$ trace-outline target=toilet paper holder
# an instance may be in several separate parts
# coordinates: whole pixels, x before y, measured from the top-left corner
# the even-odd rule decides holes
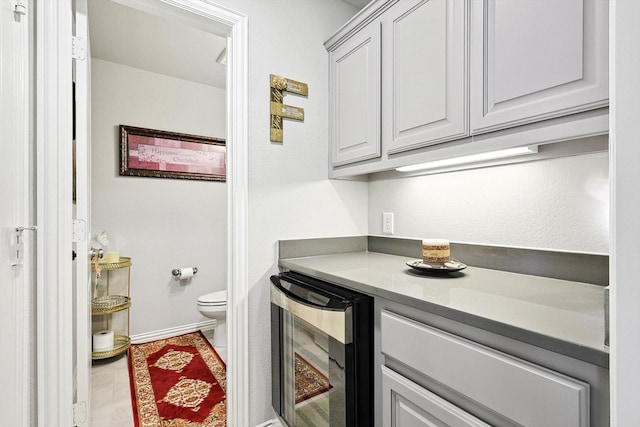
[[[181,278],[182,276],[182,269],[178,268],[176,268],[172,270],[172,275],[178,278]],[[197,275],[198,269],[197,267],[192,267],[194,276],[196,273]]]

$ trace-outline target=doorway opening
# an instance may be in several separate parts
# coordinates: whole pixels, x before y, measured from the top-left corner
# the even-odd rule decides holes
[[[226,243],[222,250],[227,252],[225,286],[228,290],[227,304],[228,308],[229,349],[227,379],[228,419],[229,425],[246,425],[248,403],[246,397],[247,383],[247,323],[246,296],[248,292],[246,255],[247,251],[247,169],[247,17],[208,3],[189,0],[153,3],[135,0],[113,0],[121,5],[127,6],[225,38],[227,46],[227,87],[224,104],[228,113],[226,117],[227,162],[226,223]],[[45,343],[39,350],[45,353],[61,354],[54,341]],[[42,316],[54,319],[62,315],[64,308],[61,304],[57,309]],[[43,405],[60,402],[58,397],[43,398]],[[89,341],[91,337],[86,334],[75,337],[79,341]],[[65,171],[51,169],[53,176],[64,175]],[[81,369],[82,361],[77,361],[71,370]],[[197,314],[195,297],[190,309]],[[77,388],[88,388],[88,384],[77,383]],[[197,224],[192,224],[192,232],[198,234]],[[66,124],[63,118],[57,125],[63,128]],[[84,307],[79,303],[75,309],[82,311]],[[87,346],[78,342],[79,351]],[[175,200],[167,200],[167,203],[181,203]],[[211,52],[214,62],[218,54]],[[58,17],[63,25],[69,22]],[[70,372],[68,376],[71,382],[74,374]],[[112,157],[104,162],[114,162]],[[93,199],[101,196],[93,193]],[[65,383],[58,388],[70,386]],[[59,188],[60,193],[67,191]],[[66,412],[66,407],[60,410]],[[172,113],[179,114],[180,110]],[[184,291],[178,288],[177,292]]]

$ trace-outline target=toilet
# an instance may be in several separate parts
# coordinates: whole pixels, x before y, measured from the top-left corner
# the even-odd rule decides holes
[[[227,291],[225,290],[205,294],[198,298],[197,305],[199,312],[204,316],[216,320],[216,327],[211,342],[215,349],[226,349],[227,345],[226,311],[227,309]]]

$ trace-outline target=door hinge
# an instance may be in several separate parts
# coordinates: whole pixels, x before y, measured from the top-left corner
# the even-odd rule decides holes
[[[87,414],[86,413],[86,404],[83,400],[82,402],[78,402],[73,404],[73,422],[74,426],[78,426],[86,423]]]
[[[27,9],[26,0],[15,0],[14,7],[14,14],[22,16],[26,15],[27,11]]]
[[[78,60],[84,60],[86,56],[86,44],[84,39],[80,37],[74,36],[72,39],[72,58]]]
[[[73,220],[72,233],[72,241],[75,242],[86,241],[86,221],[80,219]]]

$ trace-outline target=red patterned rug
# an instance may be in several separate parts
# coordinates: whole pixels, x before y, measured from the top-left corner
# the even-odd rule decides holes
[[[129,350],[128,361],[135,427],[226,427],[226,366],[201,332],[197,332],[142,344],[132,345]]]
[[[326,376],[322,373],[310,363],[297,353],[295,353],[295,403],[297,404],[328,391],[332,387],[329,382]]]

